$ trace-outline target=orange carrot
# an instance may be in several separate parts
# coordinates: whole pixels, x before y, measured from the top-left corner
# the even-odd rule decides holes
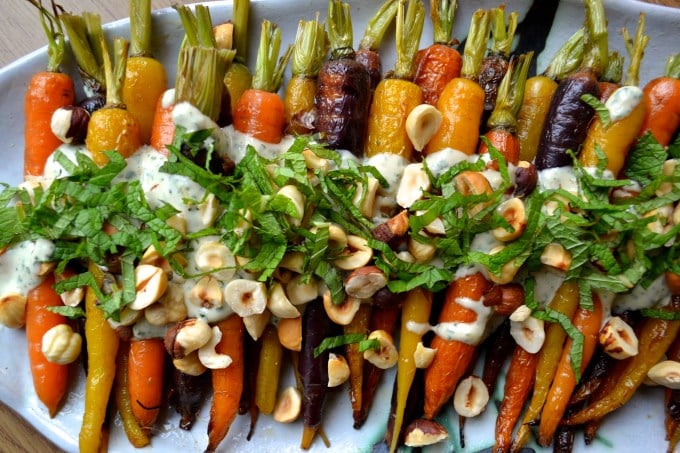
[[[167,105],[163,102],[164,96],[161,96],[157,101],[151,130],[150,145],[158,151],[167,156],[168,152],[166,146],[172,143],[174,137],[175,127],[172,117],[172,109],[173,105]]]
[[[537,440],[540,445],[545,446],[549,445],[569,402],[572,393],[577,384],[577,380],[572,365],[571,354],[572,338],[565,343],[554,379],[541,414],[539,430]],[[593,299],[594,307],[592,311],[582,308],[577,309],[572,322],[575,328],[583,334],[583,343],[581,369],[585,369],[591,359],[598,342],[597,338],[603,315],[602,304],[595,293]]]
[[[54,417],[66,392],[68,384],[68,365],[60,365],[48,361],[42,351],[42,339],[45,332],[57,325],[66,323],[66,319],[60,315],[49,311],[48,307],[63,306],[60,296],[53,290],[54,276],[50,275],[39,285],[28,293],[26,309],[26,332],[29,351],[29,359],[36,393],[41,402],[47,407],[50,417]]]
[[[538,358],[538,354],[533,354],[526,351],[520,346],[516,346],[514,351],[506,378],[503,401],[496,421],[495,444],[493,448],[493,452],[506,452],[510,450],[512,435],[514,427],[521,414],[526,399],[533,386]]]
[[[432,363],[425,371],[425,398],[424,413],[426,418],[431,419],[437,414],[442,406],[451,398],[460,379],[465,374],[474,355],[476,344],[474,337],[464,342],[456,339],[448,340],[436,334],[431,343],[430,348],[436,348],[437,352]],[[484,310],[491,310],[482,306],[481,300],[484,295],[491,287],[491,283],[479,272],[471,275],[457,279],[450,285],[446,293],[444,305],[439,316],[439,323],[481,323]],[[462,301],[471,301],[471,305],[467,307],[462,305]],[[483,331],[485,327],[481,324],[477,330]]]
[[[284,128],[286,124],[283,101],[276,93],[280,88],[283,76],[283,72],[292,53],[292,47],[288,47],[281,59],[277,62],[281,41],[281,31],[275,23],[265,20],[263,21],[255,73],[253,79],[252,88],[245,91],[237,103],[233,113],[233,124],[235,129],[263,141],[270,143],[279,143],[283,135]]]
[[[244,367],[243,348],[243,341],[244,328],[242,320],[238,315],[232,314],[226,319],[218,323],[222,338],[216,347],[217,353],[229,355],[232,359],[232,363],[227,368],[212,370],[213,397],[208,428],[208,435],[209,441],[206,451],[215,451],[228,432],[230,426],[237,414],[243,386]]]
[[[666,75],[654,79],[647,84],[643,90],[646,109],[645,117],[640,132],[640,136],[648,130],[662,146],[668,146],[675,132],[680,126],[680,53],[669,59],[666,69]]]
[[[461,77],[455,78],[446,84],[436,104],[437,109],[442,113],[442,120],[441,125],[424,150],[426,155],[448,147],[455,149],[470,155],[476,152],[484,105],[485,93],[481,86],[476,82],[480,63],[486,49],[489,33],[489,16],[487,11],[480,9],[473,14],[470,31],[465,49]]]
[[[41,176],[47,159],[54,150],[62,144],[61,140],[52,133],[51,126],[52,115],[58,108],[73,104],[75,97],[73,80],[68,75],[58,72],[65,49],[64,37],[58,18],[52,15],[36,0],[29,1],[39,9],[41,22],[48,39],[48,62],[46,71],[36,73],[29,82],[25,97],[24,111],[25,117],[24,142],[24,176]]]
[[[430,0],[430,13],[432,20],[434,37],[433,44],[417,53],[416,57],[414,82],[421,87],[423,94],[423,101],[428,104],[435,105],[446,84],[451,80],[460,76],[462,64],[462,58],[459,52],[452,47],[451,33],[458,1],[438,0]]]
[[[147,430],[152,427],[159,413],[163,395],[163,376],[165,353],[163,340],[156,338],[132,341],[130,345],[128,365],[128,388],[132,405],[132,411],[140,426]]]

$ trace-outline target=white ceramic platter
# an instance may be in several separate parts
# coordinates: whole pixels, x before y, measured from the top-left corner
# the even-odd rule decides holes
[[[0,326],[0,400],[14,409],[59,446],[68,451],[76,451],[83,404],[83,372],[74,381],[68,400],[56,418],[51,420],[35,396],[30,375],[23,330],[11,330]],[[608,451],[665,451],[662,393],[660,389],[643,388],[626,407],[606,419],[595,444],[586,448],[579,436],[574,447],[578,451],[599,452]],[[21,181],[23,153],[23,97],[30,76],[43,68],[46,62],[46,50],[41,49],[0,70],[0,135],[2,139],[0,181],[15,185]],[[661,74],[667,57],[678,51],[677,39],[680,28],[680,10],[651,5],[633,0],[605,0],[609,25],[611,46],[625,55],[619,29],[625,25],[634,33],[638,12],[647,13],[647,31],[650,41],[642,67],[641,84]],[[351,412],[345,388],[332,394],[326,408],[324,428],[332,444],[330,451],[370,451],[373,444],[383,437],[387,419],[393,374],[387,374],[366,425],[358,432],[351,428]],[[248,416],[237,417],[220,451],[257,452],[298,451],[302,424],[286,425],[276,424],[267,416],[260,416],[253,441],[247,442]],[[326,0],[252,0],[250,62],[254,63],[260,20],[267,18],[279,24],[284,32],[284,43],[292,43],[299,18],[311,19],[317,10],[325,17]],[[161,451],[204,451],[207,441],[206,430],[209,404],[206,404],[193,430],[188,433],[177,428],[177,418],[168,411],[148,450]],[[170,80],[174,80],[174,68],[182,31],[179,20],[172,9],[157,11],[153,18],[155,55],[167,65]],[[576,0],[563,0],[560,4],[544,52],[538,57],[538,70],[542,71],[550,57],[566,38],[581,25],[583,18],[582,3]],[[491,402],[485,416],[467,421],[465,428],[466,451],[478,451],[492,446],[496,406]],[[378,0],[351,0],[356,44],[360,40],[367,21],[380,4]],[[474,8],[496,6],[498,1],[459,0],[460,4],[453,35],[461,39],[466,36],[470,16]],[[451,407],[440,419],[451,433],[450,443],[435,449],[443,451],[460,451],[457,419]],[[125,437],[119,421],[115,420],[109,451],[116,452],[134,451]],[[231,3],[213,2],[210,6],[214,23],[231,18]],[[107,35],[129,36],[128,21],[123,20],[106,25]],[[390,30],[383,50],[385,70],[392,68],[394,54]],[[522,21],[532,1],[527,0],[508,0],[507,11],[518,9]],[[421,48],[431,42],[431,27],[427,22],[421,43]],[[313,451],[328,451],[318,438],[313,447]],[[68,63],[67,69],[74,74],[73,67]],[[494,398],[499,401],[501,397],[498,390]]]

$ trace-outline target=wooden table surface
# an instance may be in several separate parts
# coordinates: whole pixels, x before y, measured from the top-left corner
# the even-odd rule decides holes
[[[3,9],[11,13],[0,14],[0,68],[16,59],[32,51],[41,47],[45,44],[45,38],[39,27],[35,10],[24,0],[3,0]],[[41,436],[33,428],[6,406],[0,404],[0,451],[10,451],[16,453],[27,452],[34,453],[59,451],[59,449]],[[59,0],[60,4],[67,10],[76,12],[85,11],[96,11],[100,13],[104,23],[127,16],[127,1],[121,0]],[[190,3],[194,0],[152,0],[153,9],[167,7],[174,3]],[[680,7],[680,0],[650,0],[651,3],[663,4]]]

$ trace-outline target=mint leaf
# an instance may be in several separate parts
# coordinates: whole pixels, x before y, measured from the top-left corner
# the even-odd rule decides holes
[[[628,157],[628,161],[625,172],[625,176],[636,181],[643,186],[647,185],[661,174],[663,164],[666,159],[667,154],[663,147],[659,144],[650,132],[646,132],[643,136],[639,138],[636,144],[630,151]]]
[[[609,127],[611,123],[611,118],[610,113],[606,105],[593,95],[587,93],[582,95],[580,99],[594,109],[600,121],[605,128]]]

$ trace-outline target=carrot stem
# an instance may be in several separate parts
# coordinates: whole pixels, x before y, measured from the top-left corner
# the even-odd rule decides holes
[[[363,37],[358,48],[374,51],[378,51],[383,38],[397,11],[398,4],[398,0],[386,0],[373,17],[369,20]]]
[[[148,56],[150,52],[151,42],[151,0],[130,0],[129,10],[130,18],[130,56]]]
[[[418,50],[424,22],[425,12],[424,6],[421,0],[409,0],[408,7],[404,16],[404,5],[401,1],[397,10],[396,25],[396,60],[394,72],[394,77],[399,79],[412,80],[414,71],[415,61],[415,56]]]
[[[471,21],[470,28],[463,55],[463,62],[460,76],[476,80],[477,78],[480,66],[485,54],[489,35],[490,21],[489,14],[486,10],[478,9],[473,15]]]

